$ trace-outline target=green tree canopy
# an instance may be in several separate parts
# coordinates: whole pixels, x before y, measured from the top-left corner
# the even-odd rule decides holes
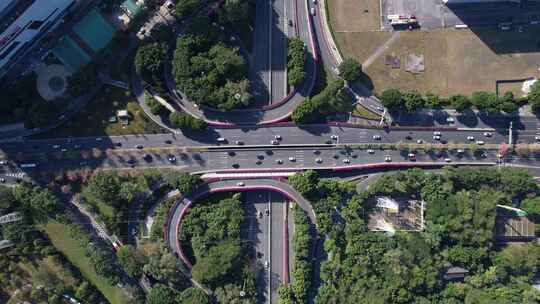
[[[152,288],[148,297],[148,303],[151,304],[175,304],[174,294],[172,290],[168,287],[162,284],[157,283],[159,284],[154,285]],[[184,302],[179,302],[182,303]]]
[[[194,287],[190,287],[181,292],[179,296],[177,298],[177,303],[186,304],[209,304],[211,303],[210,299],[206,293],[202,290],[198,288]]]
[[[471,102],[468,97],[458,94],[457,95],[453,95],[449,98],[449,102],[451,106],[459,112],[463,112],[466,110],[470,109],[471,105]]]
[[[390,109],[396,109],[402,106],[403,104],[402,94],[400,90],[394,88],[390,88],[383,91],[381,95],[381,103],[386,107]]]
[[[339,74],[340,77],[349,82],[353,82],[357,80],[358,80],[361,75],[362,71],[361,64],[354,58],[349,57],[349,58],[344,59],[338,68]]]

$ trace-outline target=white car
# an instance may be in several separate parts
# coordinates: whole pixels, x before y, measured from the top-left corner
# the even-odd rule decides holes
[[[483,141],[479,141],[481,140],[475,142],[477,143],[475,144],[479,145],[483,145],[486,143]]]
[[[343,159],[342,162],[348,164],[350,163],[350,159]]]
[[[492,133],[490,132],[484,132],[484,136],[489,137],[493,136],[492,135]]]
[[[373,154],[376,152],[372,149],[368,149],[367,151],[369,154]]]
[[[57,149],[61,148],[60,147],[60,145],[56,145],[56,144],[52,146],[52,148]]]
[[[373,138],[375,140],[381,140],[381,136],[379,135],[373,135],[372,139]]]
[[[338,139],[338,136],[336,135],[331,135],[331,139],[336,140]]]
[[[274,139],[279,140],[283,139],[282,138],[281,135],[274,135]]]
[[[448,163],[453,161],[449,158],[445,158],[444,161]]]
[[[458,149],[457,152],[459,154],[463,154],[465,151],[462,149]]]
[[[271,140],[271,144],[274,145],[279,145],[279,141],[275,140]]]
[[[321,163],[324,161],[320,158],[317,158],[315,161],[315,162],[320,164]]]
[[[449,123],[454,123],[455,121],[456,120],[452,117],[448,117],[447,119],[446,117],[446,122]]]
[[[224,142],[227,140],[225,138],[221,137],[217,138],[217,141],[220,142]]]
[[[316,8],[311,8],[311,15],[313,15],[314,16],[316,12],[315,9]]]
[[[467,136],[467,140],[472,141],[474,141],[474,136]]]
[[[283,160],[279,159],[277,159],[276,162],[278,164],[283,164]]]
[[[536,136],[534,137],[536,141],[540,141],[540,136]]]
[[[291,157],[288,158],[289,161],[294,162],[296,161],[296,158],[291,156]]]
[[[433,134],[435,136],[441,136],[441,132],[439,131],[434,131]]]
[[[423,142],[423,140],[422,139],[418,139],[416,142],[418,143],[416,144],[422,144]]]
[[[435,140],[440,140],[441,138],[441,136],[439,135],[434,135],[433,138]]]
[[[245,183],[243,182],[239,182],[235,185],[240,186],[245,186]]]
[[[8,162],[5,160],[1,160],[0,163],[0,165],[7,165]]]
[[[268,269],[269,267],[269,263],[270,262],[266,261],[265,260],[264,267]]]
[[[385,158],[385,162],[391,162],[392,160],[391,156],[390,155],[386,155]]]

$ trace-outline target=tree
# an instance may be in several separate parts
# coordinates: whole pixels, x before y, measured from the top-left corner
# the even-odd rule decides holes
[[[114,206],[118,206],[121,197],[120,194],[121,182],[119,177],[116,172],[108,171],[99,171],[92,176],[88,182],[86,189],[83,192],[83,196],[90,201],[95,200]]]
[[[188,194],[195,190],[199,186],[202,181],[199,175],[192,175],[186,172],[171,172],[166,175],[166,180],[171,187],[176,188],[183,194]]]
[[[152,43],[147,43],[138,48],[135,58],[134,65],[135,63],[136,71],[148,82],[155,83],[159,83],[162,76],[163,70],[163,64],[165,59],[167,55],[166,48],[166,44]]]
[[[145,92],[144,96],[147,104],[150,109],[151,113],[155,115],[159,115],[163,114],[167,112],[167,108],[164,106],[159,102],[152,96],[149,93]]]
[[[243,290],[241,287],[235,284],[229,284],[217,287],[215,291],[214,290],[214,295],[216,299],[219,304],[254,304],[255,302],[252,298],[246,297],[241,297],[240,295]]]
[[[310,100],[308,97],[297,106],[292,113],[291,118],[296,125],[306,124],[315,122],[322,118],[316,107]]]
[[[169,116],[170,123],[173,127],[188,131],[197,131],[195,132],[206,130],[208,125],[204,120],[194,117],[189,114],[182,112],[171,112]]]
[[[132,277],[137,278],[142,274],[142,256],[138,255],[135,248],[130,245],[125,245],[118,249],[118,251],[116,252],[119,263],[127,274]]]
[[[246,22],[249,18],[249,2],[244,0],[226,0],[222,6],[220,10],[218,10],[218,16],[220,21],[224,23],[239,23]]]
[[[234,269],[239,266],[241,249],[238,243],[230,241],[225,241],[210,248],[207,254],[198,260],[196,264],[193,267],[192,272],[193,278],[203,284],[207,284],[211,286],[215,286],[223,279]]]
[[[352,58],[347,58],[342,61],[338,68],[340,78],[341,77],[348,82],[353,82],[357,80],[358,80],[361,75],[362,72],[361,65],[356,59]]]
[[[402,94],[399,90],[394,88],[390,88],[383,91],[381,95],[381,103],[386,107],[390,109],[396,109],[402,106],[403,104]]]
[[[499,103],[497,95],[493,93],[482,91],[478,91],[473,93],[471,98],[472,104],[480,110],[484,110],[492,114],[499,112]]]
[[[175,11],[175,15],[176,19],[180,21],[180,20],[185,18],[189,15],[195,12],[196,9],[202,4],[202,0],[182,0],[184,1],[180,1],[176,4]]]
[[[454,109],[459,112],[463,112],[466,110],[470,109],[471,105],[471,101],[466,96],[459,94],[455,95],[453,95],[449,98],[449,102]]]
[[[299,172],[290,177],[289,181],[293,187],[303,195],[309,195],[314,191],[317,184],[318,177],[316,171],[312,170],[308,170],[304,172]]]
[[[442,100],[441,100],[440,96],[431,92],[427,92],[425,95],[425,99],[424,104],[427,108],[436,109],[434,108],[439,108],[441,105]]]
[[[514,95],[511,91],[507,91],[503,96],[500,101],[501,102],[500,106],[501,110],[507,113],[511,113],[517,110],[518,109],[518,105],[514,99]]]
[[[424,103],[424,101],[421,94],[417,91],[412,90],[414,91],[406,91],[402,93],[402,99],[404,103],[405,108],[408,112],[412,112],[416,110],[418,108],[422,107]]]
[[[296,86],[301,83],[305,77],[305,71],[306,49],[304,43],[301,39],[297,38],[292,38],[288,40],[287,70],[288,78],[289,85]]]
[[[148,303],[151,304],[175,304],[174,295],[171,289],[168,287],[162,284],[159,283],[155,285],[152,288],[148,297]],[[182,303],[184,302],[179,302]]]
[[[0,186],[0,215],[3,215],[13,211],[16,206],[16,200],[11,189],[7,187],[3,186]]]
[[[516,276],[524,276],[530,279],[537,275],[539,273],[540,265],[540,246],[535,242],[524,244],[525,245],[511,245],[504,248],[495,259],[495,264],[504,269],[508,274]]]
[[[198,288],[194,287],[192,287],[185,289],[177,298],[177,303],[188,304],[211,304],[210,299],[206,293],[202,290]]]
[[[536,114],[540,113],[540,83],[539,81],[535,81],[533,85],[531,86],[530,91],[528,95],[528,100],[531,107],[531,110]]]

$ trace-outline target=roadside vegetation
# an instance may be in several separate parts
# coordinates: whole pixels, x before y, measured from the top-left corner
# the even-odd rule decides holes
[[[339,76],[343,78],[345,81],[349,82],[353,82],[359,80],[362,75],[362,70],[361,65],[356,59],[352,58],[345,58],[338,68]]]
[[[313,270],[311,266],[312,265],[311,248],[312,247],[311,230],[309,219],[304,210],[303,210],[295,203],[292,213],[294,220],[294,228],[293,245],[294,253],[292,275],[292,283],[289,285],[282,285],[279,290],[279,304],[308,303],[309,291],[311,287],[312,274]]]
[[[203,119],[196,118],[191,115],[184,112],[170,112],[169,119],[172,127],[177,128],[186,131],[193,131],[197,132],[199,131],[203,131],[207,129],[208,125]]]
[[[287,72],[288,82],[289,86],[297,87],[303,81],[305,77],[305,73],[306,51],[304,43],[301,39],[297,38],[292,38],[288,40],[287,52],[288,50],[287,61]]]
[[[306,98],[292,113],[292,119],[295,124],[307,124],[312,123],[325,122],[329,115],[340,113],[344,113],[352,111],[352,105],[351,96],[346,93],[343,89],[344,84],[343,80],[331,80],[324,90],[315,96]]]
[[[255,303],[256,295],[254,277],[255,271],[248,255],[248,248],[243,246],[240,242],[240,227],[244,218],[244,209],[239,195],[219,194],[192,205],[182,223],[182,229],[179,237],[181,244],[193,263],[192,275],[194,279],[214,290],[217,303]],[[239,291],[244,290],[246,295],[241,298]]]
[[[527,98],[515,98],[512,92],[506,92],[500,98],[494,93],[482,91],[475,92],[469,97],[459,94],[453,95],[448,98],[444,98],[433,93],[429,92],[423,95],[417,91],[403,91],[394,88],[390,88],[383,91],[380,97],[382,104],[391,110],[405,110],[409,112],[413,112],[420,108],[438,109],[444,107],[454,108],[459,112],[464,112],[475,108],[480,111],[483,111],[490,114],[496,114],[502,112],[511,113],[517,110],[520,106],[527,102]]]
[[[321,266],[321,284],[315,303],[527,303],[534,303],[540,299],[540,293],[532,287],[540,265],[540,245],[533,243],[496,248],[492,240],[495,221],[495,210],[497,203],[523,208],[526,200],[537,195],[538,188],[531,176],[524,170],[511,168],[446,168],[441,172],[428,172],[418,169],[384,175],[372,185],[356,194],[352,189],[343,192],[343,184],[335,180],[320,179],[311,172],[295,175],[291,182],[296,188],[313,201],[320,230],[326,237],[324,247],[328,256]],[[369,232],[367,224],[377,196],[423,200],[427,208],[425,228],[421,233],[397,232],[392,236],[380,232]],[[443,273],[452,266],[465,268],[468,272],[463,280],[444,280]],[[322,188],[321,184],[337,184],[332,188]],[[326,199],[316,199],[322,192],[326,195]],[[321,208],[321,203],[328,204],[328,208]]]

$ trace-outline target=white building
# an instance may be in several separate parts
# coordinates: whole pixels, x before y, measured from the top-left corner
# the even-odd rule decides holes
[[[27,52],[35,46],[38,41],[61,24],[62,18],[68,11],[75,4],[76,0],[0,0],[0,78]]]

